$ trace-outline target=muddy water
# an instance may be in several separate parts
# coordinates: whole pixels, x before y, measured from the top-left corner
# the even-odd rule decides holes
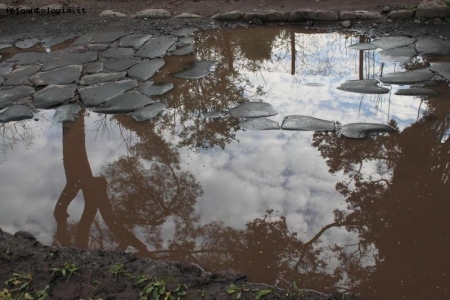
[[[250,280],[288,287],[295,281],[299,286],[327,292],[338,290],[354,293],[368,299],[444,299],[450,296],[450,232],[449,132],[450,92],[447,82],[438,77],[426,86],[440,94],[432,96],[401,96],[394,93],[409,86],[384,85],[389,91],[385,94],[350,93],[336,88],[347,80],[380,78],[383,74],[424,68],[434,61],[448,61],[448,57],[417,57],[406,63],[387,63],[382,61],[378,49],[362,51],[349,49],[350,44],[369,41],[356,35],[320,32],[303,32],[294,28],[261,28],[241,30],[205,32],[196,36],[195,55],[165,57],[166,65],[150,80],[174,83],[175,89],[157,98],[169,105],[157,118],[139,123],[126,115],[101,115],[85,109],[75,121],[62,124],[51,121],[53,110],[42,110],[31,120],[2,124],[0,179],[0,226],[7,231],[28,230],[46,244],[72,245],[97,249],[125,249],[153,258],[197,262],[208,271],[233,270],[248,273]],[[399,132],[360,139],[344,138],[340,133],[286,130],[242,130],[238,120],[225,112],[246,100],[269,102],[278,113],[269,119],[280,123],[286,115],[303,115],[336,122],[340,125],[362,122],[392,125]],[[186,80],[172,76],[196,60],[218,60],[214,73],[197,80]],[[220,112],[221,118],[205,118]]]

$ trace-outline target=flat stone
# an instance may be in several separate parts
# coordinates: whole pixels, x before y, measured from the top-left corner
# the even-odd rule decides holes
[[[217,63],[216,61],[195,61],[189,68],[181,72],[174,74],[175,77],[186,79],[199,79],[204,77],[208,75],[212,72],[215,67]]]
[[[450,53],[450,43],[449,41],[445,41],[435,38],[419,38],[415,45],[416,49],[420,55],[446,55]]]
[[[94,44],[108,44],[113,42],[119,39],[125,35],[123,32],[108,32],[104,33],[94,34],[90,42]]]
[[[140,48],[143,45],[153,36],[150,34],[132,34],[130,35],[125,36],[120,40],[119,45],[119,47],[128,47],[136,49]]]
[[[27,39],[17,42],[16,41],[15,47],[19,48],[20,49],[26,49],[30,48],[34,46],[40,42],[40,39],[38,38],[29,38],[31,39]]]
[[[182,47],[175,50],[170,53],[173,55],[178,55],[178,56],[182,55],[186,55],[191,54],[195,52],[195,49],[193,45],[186,45]]]
[[[33,84],[37,86],[52,85],[61,85],[73,83],[79,79],[83,68],[81,65],[71,65],[65,67],[54,69],[50,71],[44,72],[40,72],[30,77],[29,79]]]
[[[371,134],[387,132],[388,133],[397,131],[393,127],[386,125],[382,124],[364,123],[353,123],[344,125],[340,130],[340,133],[344,136],[351,138],[364,138]]]
[[[111,71],[118,72],[124,71],[141,62],[139,60],[127,58],[126,58],[124,59],[117,59],[119,60],[112,59],[108,60],[104,65],[105,68]]]
[[[19,65],[30,65],[38,63],[42,63],[45,61],[47,53],[37,52],[21,52],[23,53],[18,53],[5,61],[11,62],[15,62]]]
[[[429,69],[437,73],[448,81],[450,81],[450,62],[431,62],[430,65]]]
[[[137,86],[138,86],[138,82],[135,80],[121,80],[123,81],[109,82],[101,83],[78,89],[80,96],[82,101],[86,107],[95,107],[106,101],[110,100],[118,96],[128,90]]]
[[[414,10],[395,10],[397,11],[392,11],[388,14],[388,18],[393,19],[403,19],[410,18],[414,17]]]
[[[68,36],[50,37],[44,38],[46,39],[41,40],[41,44],[46,47],[52,47],[56,45],[60,44],[74,37],[74,35],[68,35]]]
[[[154,100],[136,91],[124,93],[110,100],[103,103],[93,110],[96,111],[94,112],[113,114],[128,113],[136,110],[142,107],[146,106],[155,102]]]
[[[47,108],[64,103],[75,96],[75,91],[77,88],[77,84],[73,84],[69,85],[50,85],[41,90],[37,92],[33,95],[33,101],[34,105],[38,108]]]
[[[278,113],[274,109],[271,104],[262,102],[246,102],[242,104],[229,110],[229,114],[234,117],[239,118],[250,118],[267,117],[276,115]]]
[[[138,51],[136,54],[136,57],[148,58],[151,59],[159,57],[164,56],[167,52],[175,43],[177,39],[175,37],[165,36],[161,36],[163,37],[152,38],[142,47]]]
[[[1,75],[0,77],[0,85],[2,85],[4,81],[4,79]]]
[[[61,55],[66,54],[77,53],[86,52],[87,48],[86,49],[86,45],[77,45],[73,46],[69,46],[69,47],[47,53],[47,60],[54,59],[61,59]]]
[[[21,120],[30,119],[34,116],[32,109],[25,105],[13,105],[4,111],[0,113],[0,122],[20,121]]]
[[[130,48],[110,48],[99,54],[103,57],[106,58],[110,58],[117,59],[125,57],[132,57],[130,56],[134,55],[134,50]]]
[[[88,63],[84,65],[84,72],[87,74],[99,73],[104,71],[104,63],[100,62],[91,62],[93,63]]]
[[[85,76],[81,79],[80,84],[81,85],[91,85],[103,82],[112,81],[113,81],[124,78],[127,74],[127,72],[119,72],[117,73],[99,73]]]
[[[12,47],[12,44],[4,43],[0,43],[0,50],[3,49],[7,48]]]
[[[109,45],[110,44],[88,44],[88,49],[92,51],[103,51],[107,49],[108,49]]]
[[[2,76],[10,74],[13,68],[14,64],[12,63],[11,63],[4,62],[0,63],[0,76]]]
[[[53,69],[70,65],[79,65],[97,60],[97,52],[88,51],[81,53],[63,53],[59,55],[59,57],[52,59],[43,63],[42,71],[47,71]]]
[[[273,22],[286,21],[288,20],[287,16],[283,13],[279,12],[275,10],[268,10],[270,11],[260,12],[245,13],[242,20],[246,21],[250,21],[255,19],[259,19],[264,22]]]
[[[381,55],[381,60],[384,62],[408,62],[412,59],[411,58],[417,55],[417,53],[414,47],[412,46],[407,46],[409,47],[404,47],[388,49],[379,52],[380,57]]]
[[[182,13],[178,15],[173,18],[180,18],[191,19],[195,19],[202,18],[202,16],[197,14],[187,13]]]
[[[127,17],[127,15],[119,12],[117,12],[110,10],[105,10],[101,12],[99,16],[102,17],[114,17],[123,18]]]
[[[429,80],[433,77],[433,73],[427,69],[417,69],[419,70],[414,70],[410,71],[393,73],[386,74],[382,77],[380,79],[383,83],[394,84],[411,84],[424,82]]]
[[[399,89],[395,94],[395,95],[414,96],[435,96],[439,95],[439,92],[435,90],[427,88],[423,88],[414,87],[407,89]]]
[[[224,114],[220,111],[207,111],[202,113],[202,117],[206,119],[216,119],[221,118]]]
[[[172,17],[169,11],[168,11],[164,9],[145,9],[147,10],[140,11],[136,13],[135,17],[140,18],[159,19],[163,19],[170,18]]]
[[[276,130],[280,129],[280,126],[278,122],[271,120],[267,118],[255,118],[253,119],[249,119],[243,120],[239,122],[239,126],[244,129],[249,130]]]
[[[148,96],[156,96],[161,95],[173,89],[175,84],[171,83],[162,83],[146,82],[138,88],[138,91]]]
[[[352,26],[352,22],[348,20],[344,20],[346,21],[342,21],[340,25],[344,28],[350,28]]]
[[[156,102],[136,111],[130,116],[137,121],[144,121],[152,119],[158,115],[160,113],[167,107],[167,103],[158,102]]]
[[[76,103],[72,104],[68,104],[60,106],[59,107],[55,109],[55,114],[54,114],[52,119],[56,122],[60,122],[75,121],[78,116],[81,109],[82,109],[80,105]]]
[[[178,43],[181,45],[185,45],[193,43],[195,40],[195,38],[193,37],[181,37],[178,39]]]
[[[308,116],[300,115],[289,115],[284,118],[282,123],[281,128],[285,130],[310,131],[335,131],[335,122],[331,121],[324,120]]]
[[[412,38],[400,36],[390,36],[388,37],[382,37],[379,39],[372,42],[374,44],[380,48],[383,49],[389,49],[393,48],[404,47],[414,43],[416,41]]]
[[[182,37],[191,35],[196,32],[198,32],[198,29],[196,28],[183,28],[171,32],[171,35],[179,37]]]
[[[370,79],[368,80],[350,80],[342,84],[337,89],[349,92],[367,94],[385,94],[389,93],[390,90],[386,88],[378,86],[378,81],[374,79]]]
[[[19,86],[10,89],[4,90],[0,90],[0,109],[2,109],[21,99],[29,96],[35,92],[35,89],[31,87],[27,86]]]
[[[41,67],[39,66],[27,66],[29,67],[24,67],[16,69],[9,74],[6,78],[4,85],[11,85],[15,86],[22,85],[32,85],[32,82],[30,82],[29,77],[35,74],[39,71]]]
[[[338,20],[339,16],[336,12],[332,11],[319,10],[307,9],[300,9],[294,11],[290,13],[289,17],[289,21],[298,22],[303,21],[314,20],[325,21],[329,21]]]
[[[357,43],[349,46],[347,48],[355,50],[373,50],[377,48],[377,46],[371,43]]]
[[[96,33],[87,33],[78,37],[71,45],[71,46],[78,45],[83,45],[88,44],[90,43],[92,39],[95,34]]]
[[[422,0],[418,6],[416,10],[415,15],[417,18],[446,18],[450,16],[450,5],[449,5],[443,0]]]
[[[228,12],[215,14],[211,17],[212,19],[228,21],[239,20],[243,17],[244,14],[241,12],[237,10],[236,10]]]
[[[165,63],[164,59],[155,59],[148,61],[144,61],[136,65],[129,69],[128,74],[129,77],[144,81],[153,76],[159,69],[165,65]]]
[[[343,11],[342,13],[341,11],[339,18],[342,19],[378,19],[382,18],[382,16],[379,12],[369,11]]]

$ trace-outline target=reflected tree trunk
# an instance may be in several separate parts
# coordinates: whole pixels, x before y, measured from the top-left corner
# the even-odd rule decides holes
[[[296,57],[295,40],[295,32],[291,29],[290,33],[291,51],[291,75],[295,75]]]

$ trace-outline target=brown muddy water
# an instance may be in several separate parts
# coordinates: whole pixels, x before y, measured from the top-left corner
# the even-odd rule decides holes
[[[448,56],[423,55],[400,62],[385,62],[378,49],[361,51],[348,48],[352,44],[370,41],[353,33],[307,32],[288,27],[209,31],[195,35],[195,54],[164,57],[166,65],[150,80],[174,84],[174,89],[156,98],[168,104],[168,108],[152,120],[138,122],[127,115],[100,114],[84,108],[75,122],[58,123],[52,120],[53,109],[41,110],[34,115],[34,119],[1,124],[0,191],[0,227],[7,232],[29,231],[45,244],[72,245],[94,249],[124,249],[152,258],[195,262],[208,271],[234,270],[248,274],[251,281],[289,287],[295,281],[298,286],[327,292],[342,291],[354,293],[366,299],[448,299],[450,295],[450,138],[450,92],[448,82],[433,72],[433,79],[419,84],[436,92],[431,96],[404,96],[395,94],[410,85],[374,84],[389,90],[383,94],[353,93],[336,88],[347,80],[382,79],[384,74],[427,68],[435,61],[450,61]],[[371,135],[362,139],[347,138],[337,131],[244,130],[240,120],[227,114],[227,110],[245,101],[263,101],[271,104],[278,114],[269,118],[281,124],[286,115],[303,115],[336,122],[340,125],[363,122],[390,125],[399,131],[389,134]],[[172,76],[196,60],[218,61],[214,71],[203,79],[188,80]],[[2,51],[3,59],[11,57],[11,49]]]

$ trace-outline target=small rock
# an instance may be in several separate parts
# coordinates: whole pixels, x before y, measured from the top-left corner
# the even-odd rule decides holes
[[[391,10],[392,9],[388,6],[387,6],[383,7],[383,8],[382,12],[385,13],[389,13]]]
[[[191,35],[196,32],[198,32],[198,29],[196,28],[183,28],[181,29],[172,31],[171,34],[171,35],[179,37],[183,37]]]
[[[412,10],[396,10],[398,11],[393,11],[388,14],[388,18],[395,19],[399,19],[412,18],[414,15],[414,11]]]
[[[423,18],[446,18],[450,16],[450,5],[449,5],[443,0],[422,0],[420,4],[418,6],[415,13],[416,17]]]
[[[415,20],[414,21],[415,24],[420,24],[421,22],[421,20],[417,19]]]
[[[243,17],[243,13],[239,11],[235,10],[236,11],[232,11],[223,13],[219,13],[211,17],[212,19],[223,20],[229,20],[227,21],[237,20],[241,19]]]
[[[314,22],[312,20],[308,20],[306,23],[306,25],[310,27],[314,25]]]
[[[110,10],[105,10],[101,12],[99,16],[102,17],[115,17],[122,18],[127,17],[127,15],[119,12],[117,12]]]
[[[378,24],[377,23],[373,23],[372,26],[372,28],[377,28],[378,26]]]
[[[260,19],[254,19],[252,20],[254,25],[257,26],[261,26],[263,25],[263,21]]]
[[[340,25],[344,28],[350,28],[352,26],[352,22],[348,20],[344,20],[346,21],[342,21]]]
[[[186,18],[191,19],[202,18],[202,16],[197,14],[186,13],[182,13],[178,15],[173,18]]]
[[[435,18],[433,22],[434,22],[435,26],[436,25],[442,24],[442,20],[439,18]]]
[[[169,11],[168,11],[164,9],[149,9],[141,11],[140,11],[136,13],[135,17],[140,18],[159,19],[163,19],[170,18],[172,17]]]

